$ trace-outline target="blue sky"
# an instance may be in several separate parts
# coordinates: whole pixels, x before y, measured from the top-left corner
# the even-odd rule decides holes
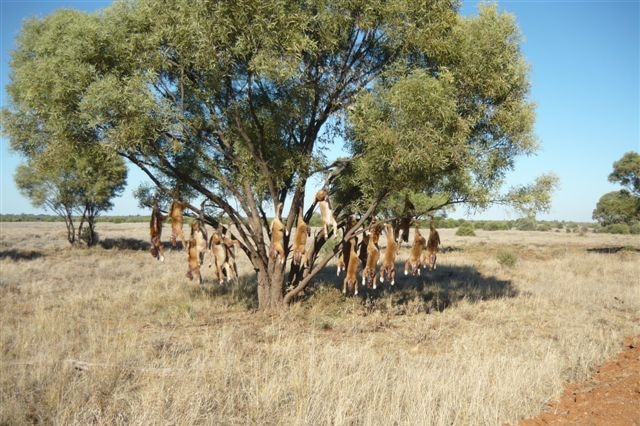
[[[551,212],[538,218],[545,219],[589,221],[598,199],[605,193],[620,188],[606,181],[613,162],[629,151],[640,151],[640,0],[564,1],[542,0],[498,1],[499,9],[514,14],[524,37],[522,50],[531,67],[531,99],[537,104],[537,117],[535,129],[541,148],[535,156],[518,158],[515,169],[508,177],[509,186],[531,182],[542,173],[553,172],[560,177],[560,188],[554,194]],[[44,16],[62,7],[93,11],[107,6],[111,1],[0,0],[0,64],[1,102],[4,107],[7,101],[4,89],[8,82],[10,52],[24,19],[34,16]],[[20,158],[8,151],[6,139],[0,142],[0,213],[40,213],[14,188],[13,175]],[[115,200],[115,208],[108,214],[147,214],[139,209],[130,192],[145,177],[132,168],[129,175],[129,184],[123,196]],[[474,217],[488,219],[512,219],[517,215],[501,207],[496,207]],[[476,14],[477,1],[464,1],[461,12],[466,15]],[[452,217],[465,217],[465,209],[459,209]]]

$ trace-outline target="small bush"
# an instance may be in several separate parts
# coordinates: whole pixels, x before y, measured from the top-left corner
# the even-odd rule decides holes
[[[484,230],[491,231],[505,230],[509,230],[511,226],[510,227],[510,222],[506,221],[492,221],[490,222],[486,222],[484,226]]]
[[[515,221],[515,225],[516,229],[523,231],[535,231],[537,228],[537,224],[535,218],[522,218]]]
[[[456,232],[457,237],[458,236],[475,236],[474,227],[472,223],[466,222],[461,225]]]
[[[604,232],[614,234],[628,234],[630,233],[630,229],[629,225],[620,223],[616,224],[612,224],[605,227]]]
[[[640,222],[634,223],[636,224],[631,225],[629,229],[630,233],[636,235],[636,234],[640,234]]]
[[[545,232],[553,230],[551,225],[547,223],[544,223],[539,225],[537,227],[538,232],[539,231],[545,231]]]
[[[516,254],[510,251],[504,250],[502,250],[497,253],[497,260],[500,265],[504,267],[508,267],[510,268],[514,267],[517,262],[517,258]]]

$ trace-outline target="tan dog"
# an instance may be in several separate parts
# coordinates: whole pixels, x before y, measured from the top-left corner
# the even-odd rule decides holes
[[[398,245],[395,240],[392,226],[389,224],[384,225],[387,238],[387,244],[384,256],[382,267],[380,274],[380,282],[383,283],[385,279],[389,281],[392,286],[395,284],[395,262],[398,251]]]
[[[315,199],[318,204],[320,208],[322,222],[324,235],[324,239],[328,238],[328,226],[333,228],[334,237],[337,236],[338,231],[337,224],[332,211],[327,190],[321,190],[316,193]]]
[[[405,269],[404,271],[405,275],[408,275],[410,271],[413,276],[420,275],[421,261],[421,256],[426,244],[426,240],[421,234],[419,229],[416,225],[416,233],[415,233],[413,245],[411,249],[409,257],[405,264]]]
[[[200,271],[200,265],[196,238],[191,238],[189,242],[188,249],[188,264],[189,268],[186,276],[191,280],[193,280],[194,276],[197,277],[199,284],[202,284],[202,277]]]
[[[375,290],[377,286],[376,277],[376,268],[379,262],[380,253],[378,244],[381,227],[381,225],[373,222],[370,228],[371,232],[367,246],[367,257],[365,267],[362,274],[362,285],[370,288],[372,284]]]
[[[346,270],[346,266],[348,263],[350,250],[351,240],[344,242],[337,261],[337,276],[340,276],[341,271]],[[348,232],[356,225],[357,221],[353,216],[349,216],[346,221],[344,232],[344,236]]]
[[[298,221],[293,246],[293,265],[300,266],[301,264],[305,267],[307,266],[306,245],[307,239],[310,235],[310,228],[304,221],[303,210],[301,206],[298,216]]]
[[[198,221],[194,221],[191,226],[191,238],[196,240],[196,245],[198,256],[200,266],[204,263],[204,258],[207,247],[208,239],[205,225]]]
[[[276,214],[271,224],[271,241],[270,256],[272,256],[277,260],[279,255],[279,263],[283,264],[285,260],[284,241],[285,229],[284,225],[280,219],[280,215],[282,207],[282,203],[279,203],[276,209]]]
[[[172,231],[172,235],[171,240],[172,247],[176,247],[177,239],[180,238],[183,246],[183,250],[187,250],[187,242],[185,238],[184,234],[182,230],[183,220],[183,212],[187,204],[175,199],[172,203],[170,207],[169,216],[171,220]]]
[[[211,255],[209,266],[215,265],[215,273],[219,283],[222,284],[223,280],[228,277],[227,270],[227,250],[220,232],[219,229],[213,232],[209,242],[209,247]]]
[[[227,279],[227,281],[238,278],[238,274],[236,262],[236,248],[240,245],[239,241],[229,237],[229,229],[227,229],[227,235],[224,237],[223,242],[225,248],[226,254],[226,259],[225,268]]]
[[[151,216],[150,223],[150,230],[151,244],[150,251],[152,256],[162,262],[164,261],[164,251],[163,246],[161,240],[162,228],[162,224],[166,217],[160,211],[157,203],[157,199],[154,199]]]
[[[346,294],[348,288],[354,287],[354,295],[358,295],[358,284],[357,273],[360,262],[355,249],[357,242],[357,238],[353,238],[349,240],[350,249],[346,276],[343,282],[343,294]]]
[[[438,247],[440,244],[440,239],[438,231],[435,228],[433,219],[430,224],[430,233],[427,241],[425,258],[422,265],[428,265],[430,271],[435,270],[436,268],[436,262]]]

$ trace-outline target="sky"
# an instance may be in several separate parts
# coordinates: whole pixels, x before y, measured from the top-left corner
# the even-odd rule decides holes
[[[559,189],[554,192],[550,213],[538,215],[538,219],[589,222],[598,199],[604,194],[621,188],[607,181],[613,163],[629,151],[640,152],[640,0],[511,0],[497,2],[500,10],[514,14],[523,35],[522,52],[530,65],[531,99],[536,105],[535,132],[541,148],[534,156],[517,158],[514,171],[507,175],[507,186],[530,183],[543,173],[552,172],[560,178]],[[43,17],[60,8],[72,8],[88,11],[95,11],[109,5],[110,1],[84,0],[0,0],[0,100],[3,107],[7,105],[6,86],[9,82],[10,53],[24,20],[33,16]],[[13,182],[13,175],[22,158],[9,151],[7,139],[0,141],[0,213],[45,213],[42,209],[32,207],[29,200],[20,195]],[[123,195],[115,200],[111,215],[148,214],[139,208],[131,193],[145,178],[143,174],[132,167],[129,172],[128,185]],[[471,217],[463,207],[449,216],[479,219],[515,219],[518,215],[509,209],[495,207]],[[461,13],[467,16],[477,14],[477,1],[463,1]]]

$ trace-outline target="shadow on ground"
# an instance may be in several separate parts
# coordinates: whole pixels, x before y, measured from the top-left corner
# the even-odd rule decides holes
[[[420,276],[404,276],[404,262],[395,262],[396,282],[393,287],[387,282],[381,284],[377,281],[377,289],[369,288],[359,285],[359,293],[356,297],[366,306],[374,310],[380,308],[384,304],[387,310],[390,306],[397,312],[402,313],[410,310],[419,312],[442,311],[463,299],[472,302],[518,296],[519,292],[513,285],[511,281],[499,279],[493,276],[485,276],[472,266],[462,266],[441,264],[434,272],[423,269]],[[203,272],[204,280],[203,285],[191,288],[192,296],[226,299],[230,303],[243,305],[250,309],[258,308],[256,277],[252,274],[243,275],[239,279],[226,283],[219,283],[206,268]],[[322,270],[305,290],[305,294],[297,299],[312,304],[318,299],[313,296],[329,289],[337,298],[336,302],[354,297],[352,288],[345,297],[340,296],[345,272],[337,277],[335,265],[329,265]],[[357,278],[361,281],[361,269]]]
[[[98,242],[98,244],[104,249],[109,250],[113,249],[117,250],[148,251],[151,246],[149,242],[138,239],[130,238],[108,238]],[[162,245],[165,251],[183,251],[183,247],[181,242],[178,242],[174,248],[170,242],[164,241]]]
[[[516,297],[519,293],[510,281],[502,280],[492,276],[485,276],[471,266],[439,265],[435,271],[429,271],[424,268],[419,276],[404,276],[404,262],[396,262],[396,282],[393,287],[387,282],[383,283],[377,282],[377,289],[369,288],[359,285],[359,292],[358,297],[366,304],[376,305],[377,301],[384,298],[387,304],[390,298],[392,306],[401,311],[410,305],[414,310],[429,312],[433,310],[442,311],[462,299],[472,302],[510,297]],[[335,288],[342,292],[342,283],[344,279],[344,272],[337,278],[335,267],[328,267],[317,276],[316,284],[306,291],[309,297],[321,288],[326,287]],[[349,290],[348,295],[353,294],[353,290]],[[362,280],[359,273],[358,278]]]
[[[203,279],[203,284],[198,287],[191,288],[191,296],[204,296],[212,298],[224,298],[233,303],[237,303],[244,306],[248,309],[255,309],[258,307],[257,288],[257,281],[255,277],[250,275],[242,275],[237,279],[226,282],[219,283],[217,279],[205,271]]]
[[[99,245],[104,249],[111,250],[111,249],[122,250],[132,250],[136,251],[143,250],[150,250],[150,243],[146,241],[141,240],[132,238],[108,238],[103,240],[99,241]]]
[[[629,252],[633,252],[640,253],[640,249],[634,247],[626,246],[620,246],[616,247],[605,247],[587,248],[587,252],[591,253],[606,254],[614,254],[622,251]]]
[[[0,250],[0,260],[6,259],[10,259],[14,261],[27,260],[32,260],[40,258],[44,256],[44,254],[38,251],[28,250],[24,250],[11,249],[7,250]]]

